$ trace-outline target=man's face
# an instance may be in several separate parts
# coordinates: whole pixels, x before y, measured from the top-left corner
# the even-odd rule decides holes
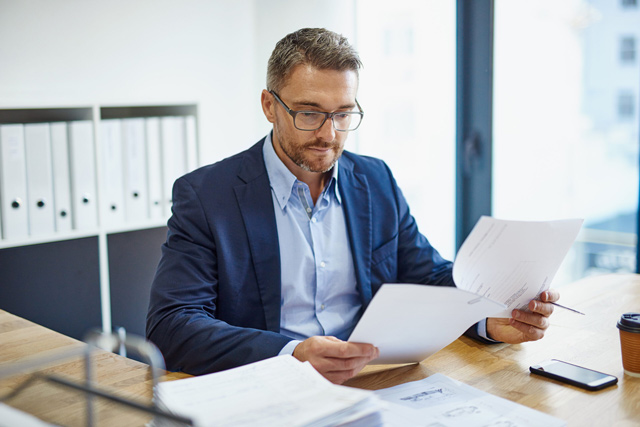
[[[270,122],[274,123],[274,147],[278,155],[296,177],[300,171],[323,173],[331,170],[342,153],[349,132],[340,132],[335,130],[329,118],[322,127],[314,131],[303,131],[295,128],[292,118],[283,107],[268,93],[263,93],[263,107]],[[358,84],[357,74],[353,71],[320,70],[306,65],[299,65],[293,69],[285,85],[278,93],[282,101],[292,110],[331,112],[340,111],[350,111],[356,108],[356,96]]]

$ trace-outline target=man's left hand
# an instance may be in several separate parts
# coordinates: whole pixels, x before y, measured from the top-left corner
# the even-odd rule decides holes
[[[559,300],[559,292],[552,290],[548,290],[541,293],[539,300],[533,300],[529,302],[528,307],[529,311],[525,311],[514,309],[512,313],[512,318],[488,318],[486,323],[488,336],[493,339],[499,341],[512,344],[516,344],[529,341],[534,341],[543,338],[546,330],[550,325],[548,317],[553,313],[555,307],[551,303]]]

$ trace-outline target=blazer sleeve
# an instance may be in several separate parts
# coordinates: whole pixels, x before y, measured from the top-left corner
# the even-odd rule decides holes
[[[183,177],[174,183],[172,215],[168,223],[167,241],[162,245],[162,255],[151,287],[149,311],[147,317],[146,336],[163,352],[168,370],[178,370],[197,375],[231,368],[277,355],[284,345],[292,339],[277,333],[264,330],[259,327],[248,327],[234,326],[218,318],[219,288],[219,271],[218,249],[201,202],[189,181]]]

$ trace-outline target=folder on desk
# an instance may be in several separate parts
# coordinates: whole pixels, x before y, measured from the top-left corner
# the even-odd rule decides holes
[[[107,227],[119,227],[125,224],[124,179],[121,120],[117,119],[110,119],[108,120],[101,120],[100,124],[101,146],[101,168],[100,168],[104,190],[104,194],[101,198],[101,224]]]
[[[156,117],[146,118],[145,124],[146,142],[146,159],[148,190],[148,196],[147,200],[150,219],[158,219],[163,218],[164,214],[162,187],[163,189],[163,181],[161,169],[162,161],[161,155],[160,126],[160,119]]]
[[[143,118],[122,119],[123,152],[124,157],[125,211],[125,218],[128,223],[137,223],[145,220],[149,218],[148,207],[146,159],[145,122]]]
[[[0,191],[2,218],[2,233],[4,240],[29,236],[27,196],[26,166],[24,133],[24,124],[8,124],[0,126]]]
[[[74,229],[81,230],[96,228],[98,224],[97,194],[94,140],[92,122],[87,120],[70,122],[68,127],[70,156],[71,186],[73,217],[73,223]]]
[[[55,225],[56,232],[66,232],[72,229],[71,189],[70,187],[69,164],[69,155],[67,131],[67,122],[50,123],[51,147],[52,168],[53,178],[53,194]]]
[[[40,236],[54,233],[55,225],[53,194],[52,154],[51,150],[50,127],[49,123],[34,123],[25,125],[25,149],[27,172],[27,182],[29,229],[31,236]]]
[[[185,141],[186,134],[184,117],[176,117],[170,116],[161,118],[161,136],[162,158],[163,182],[163,192],[165,199],[166,214],[170,214],[172,191],[174,181],[187,172]]]

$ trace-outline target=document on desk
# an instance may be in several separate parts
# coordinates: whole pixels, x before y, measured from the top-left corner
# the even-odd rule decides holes
[[[500,220],[485,216],[480,219],[459,250],[453,266],[453,277],[456,287],[409,284],[384,284],[375,295],[350,337],[348,341],[372,343],[380,349],[380,356],[374,363],[400,363],[419,362],[448,345],[465,332],[470,326],[487,317],[510,317],[513,308],[523,308],[543,291],[548,289],[555,274],[575,239],[582,224],[581,219],[538,222]]]
[[[376,391],[377,395],[387,403],[382,412],[383,425],[387,427],[427,426],[449,427],[502,426],[535,427],[539,426],[552,427],[566,426],[566,422],[560,419],[480,390],[438,373],[427,378]]]
[[[380,409],[384,405],[373,392],[335,385],[324,378],[307,362],[302,363],[287,354],[225,371],[196,377],[159,383],[156,394],[158,406],[169,411],[192,419],[197,427],[217,426],[312,426],[339,425],[350,422],[360,422],[364,425],[380,425]],[[163,426],[162,420],[155,420],[153,426]]]

